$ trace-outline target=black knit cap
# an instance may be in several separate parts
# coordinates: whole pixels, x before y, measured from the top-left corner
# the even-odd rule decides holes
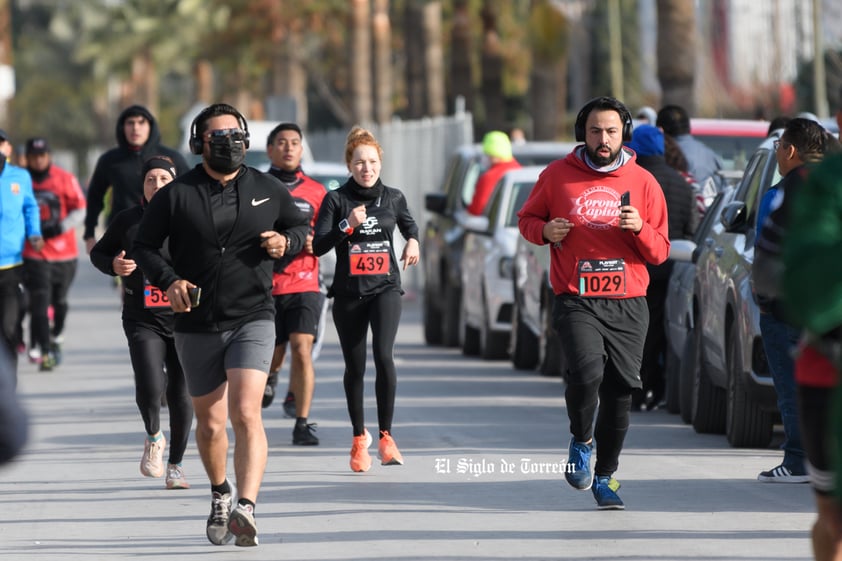
[[[150,169],[162,169],[166,171],[171,175],[173,179],[177,176],[177,171],[176,166],[172,159],[163,155],[155,155],[144,161],[143,172],[144,178]]]

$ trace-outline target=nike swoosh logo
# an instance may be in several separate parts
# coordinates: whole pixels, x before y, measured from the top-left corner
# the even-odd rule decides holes
[[[266,198],[259,200],[257,200],[253,198],[251,202],[251,205],[256,207],[270,200],[269,196]]]

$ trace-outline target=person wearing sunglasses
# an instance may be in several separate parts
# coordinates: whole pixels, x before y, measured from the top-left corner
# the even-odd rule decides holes
[[[197,419],[196,443],[211,486],[211,510],[205,533],[212,544],[223,545],[236,536],[236,546],[256,546],[258,541],[254,512],[268,456],[268,444],[261,414],[261,405],[275,344],[274,304],[271,292],[274,260],[300,252],[309,231],[308,217],[298,209],[290,193],[270,177],[243,164],[249,141],[247,121],[233,106],[220,103],[209,106],[198,115],[191,126],[190,151],[201,156],[203,162],[162,189],[146,208],[134,244],[135,259],[152,285],[164,290],[175,315],[174,338]],[[233,487],[227,478],[228,442],[227,424],[230,419],[235,439],[234,466],[238,504],[232,505]],[[164,260],[159,251],[167,239],[172,263]]]

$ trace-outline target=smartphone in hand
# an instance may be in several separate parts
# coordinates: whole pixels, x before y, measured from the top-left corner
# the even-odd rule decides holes
[[[190,289],[189,293],[190,295],[190,303],[192,309],[200,305],[201,297],[201,292],[202,292],[200,287],[195,287]]]
[[[630,205],[630,193],[631,192],[627,191],[621,195],[620,202],[620,206],[625,206]]]

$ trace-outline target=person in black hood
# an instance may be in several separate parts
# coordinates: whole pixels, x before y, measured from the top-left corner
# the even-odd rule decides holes
[[[87,195],[87,209],[83,239],[89,254],[96,241],[95,232],[100,216],[105,206],[104,199],[110,186],[111,189],[111,206],[107,223],[121,211],[139,204],[143,197],[143,163],[153,155],[167,156],[174,161],[179,175],[189,170],[187,162],[179,152],[160,144],[160,133],[156,120],[149,110],[140,105],[132,105],[124,110],[119,116],[116,127],[117,146],[102,154],[98,160],[88,186]]]

